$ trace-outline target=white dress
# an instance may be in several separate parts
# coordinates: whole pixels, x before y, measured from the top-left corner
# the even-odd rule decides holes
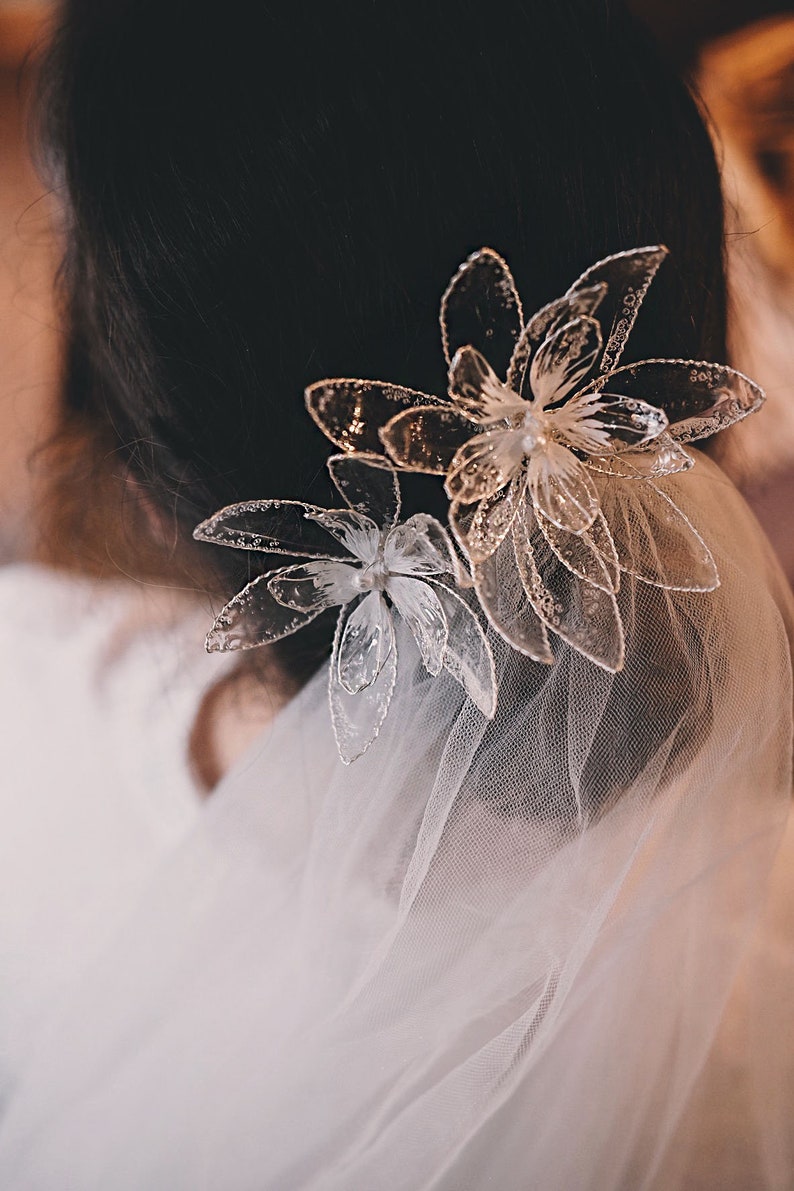
[[[0,569],[0,774],[0,1089],[5,1100],[45,1019],[123,921],[158,867],[191,828],[201,808],[201,792],[189,766],[188,739],[203,693],[228,667],[224,660],[206,655],[202,647],[207,612],[190,601],[160,589],[87,581],[26,564]]]

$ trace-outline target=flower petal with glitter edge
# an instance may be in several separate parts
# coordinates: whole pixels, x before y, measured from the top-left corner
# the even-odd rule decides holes
[[[309,611],[302,611],[286,607],[274,598],[269,589],[269,582],[283,572],[273,571],[257,577],[232,599],[219,613],[206,639],[207,652],[224,652],[256,648],[282,639],[296,632],[310,623],[321,612],[319,608]]]
[[[554,659],[545,625],[529,602],[517,567],[512,536],[508,536],[490,557],[473,568],[475,591],[486,616],[497,633],[516,650],[538,662],[552,664]]]
[[[443,349],[448,365],[459,348],[469,345],[485,355],[499,376],[505,375],[523,324],[522,307],[511,272],[503,258],[490,248],[483,248],[470,256],[459,268],[442,297],[440,317]]]
[[[589,469],[603,474],[629,479],[652,479],[679,473],[691,469],[694,464],[694,459],[684,448],[674,441],[669,433],[664,432],[642,449],[623,451],[602,456],[589,455],[584,462]]]
[[[321,525],[329,534],[340,542],[348,552],[360,561],[368,565],[376,561],[381,538],[381,532],[378,526],[368,517],[351,509],[339,510],[318,510],[307,514],[307,518]]]
[[[328,695],[333,729],[340,757],[344,764],[349,764],[365,753],[376,738],[386,717],[396,682],[397,670],[396,648],[391,647],[377,676],[369,686],[353,695],[341,684],[339,662],[343,635],[348,618],[344,609],[338,621],[329,669]]]
[[[349,453],[329,457],[327,465],[332,481],[340,494],[351,509],[366,516],[378,526],[387,527],[395,524],[400,514],[400,493],[397,475],[391,463],[381,455]]]
[[[448,534],[444,527],[430,515],[421,513],[415,515],[393,529],[388,535],[384,544],[384,564],[388,572],[410,576],[421,576],[449,574],[459,581],[464,579],[461,565]]]
[[[632,447],[638,448],[653,440],[666,430],[668,423],[663,411],[643,401],[605,393],[581,392],[559,408],[549,411],[547,415],[556,432],[568,446],[583,453],[600,455]]]
[[[434,588],[446,616],[448,627],[448,637],[444,660],[444,666],[461,685],[469,697],[487,718],[492,718],[495,713],[497,696],[494,660],[490,645],[475,613],[461,596],[443,584],[434,581]]]
[[[484,425],[500,422],[525,413],[527,408],[526,402],[508,389],[499,379],[484,357],[474,347],[466,346],[456,352],[449,369],[449,394],[455,405],[464,416],[477,424]]]
[[[519,474],[515,475],[509,484],[475,505],[462,504],[458,501],[452,501],[449,515],[453,533],[471,562],[477,564],[486,560],[498,547],[509,532],[518,507],[518,501],[522,499],[526,485],[526,474],[523,469]]]
[[[602,329],[603,349],[596,369],[602,373],[615,368],[621,356],[645,296],[658,270],[668,253],[668,249],[660,244],[624,251],[608,256],[587,269],[568,291],[569,296],[600,283],[606,283],[605,299],[599,304],[596,314]]]
[[[432,677],[438,676],[443,666],[448,638],[448,627],[444,610],[434,589],[422,580],[396,575],[388,579],[387,592],[397,611],[410,628],[419,649],[426,668]]]
[[[675,440],[685,443],[715,434],[759,409],[765,399],[764,391],[745,375],[727,366],[705,362],[655,359],[625,366],[599,378],[593,387],[598,390],[611,388],[626,396],[640,398],[664,409],[670,424],[669,432]]]
[[[588,530],[575,534],[561,529],[546,519],[535,509],[537,524],[551,549],[565,566],[585,581],[612,593],[617,592],[620,584],[620,570],[615,547],[605,518],[599,513]]]
[[[451,500],[469,503],[480,501],[490,496],[510,481],[523,462],[524,454],[521,431],[499,429],[485,432],[470,439],[455,455],[445,482],[445,489]]]
[[[623,667],[625,647],[623,625],[613,592],[587,582],[562,563],[538,528],[531,505],[526,502],[516,518],[513,528],[513,538],[517,565],[527,596],[535,611],[549,629],[594,663],[611,672],[618,672]]]
[[[442,475],[446,474],[456,453],[471,437],[474,430],[472,423],[461,415],[452,404],[444,406],[414,408],[394,417],[380,430],[381,440],[387,452],[396,465],[403,470]]]
[[[598,495],[592,476],[584,465],[566,448],[551,441],[545,447],[536,449],[530,457],[528,467],[528,485],[535,505],[546,518],[561,529],[577,534],[591,525],[599,510]]]
[[[330,440],[346,452],[383,453],[378,429],[398,412],[415,406],[443,404],[434,396],[386,382],[351,379],[327,379],[312,384],[305,391],[306,408],[317,425]]]
[[[585,379],[592,369],[601,348],[601,333],[599,325],[593,318],[580,317],[565,325],[545,340],[538,349],[530,365],[530,385],[537,409],[545,409],[548,405],[561,401]]]
[[[568,323],[581,316],[590,316],[596,311],[607,290],[606,284],[602,283],[566,295],[548,304],[532,316],[523,331],[515,347],[508,371],[507,382],[509,388],[526,400],[533,400],[529,382],[529,362],[537,346]]]
[[[225,507],[198,525],[192,533],[196,540],[238,549],[305,557],[335,557],[334,542],[327,532],[310,519],[326,510],[300,502],[277,500],[257,500],[241,502]]]
[[[330,607],[346,604],[356,598],[362,592],[358,582],[361,573],[361,569],[342,562],[329,560],[316,560],[288,567],[273,575],[268,584],[269,591],[278,602],[287,608],[306,613],[318,612]]]
[[[339,680],[344,689],[351,694],[358,694],[374,682],[394,647],[394,635],[391,614],[380,591],[371,591],[352,609],[346,619],[339,646],[337,663]]]

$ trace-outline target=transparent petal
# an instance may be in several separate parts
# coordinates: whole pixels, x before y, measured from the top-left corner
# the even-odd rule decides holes
[[[307,517],[321,525],[329,534],[343,544],[347,551],[366,565],[376,561],[381,541],[382,531],[371,519],[351,509],[344,510],[320,510],[307,514]]]
[[[587,455],[586,466],[590,469],[603,474],[636,479],[653,479],[689,470],[694,464],[693,458],[684,448],[674,441],[669,433],[663,432],[646,447],[641,450],[630,450],[603,456]]]
[[[629,397],[638,397],[662,408],[668,416],[671,436],[679,442],[688,442],[717,433],[760,408],[765,398],[762,388],[741,373],[724,365],[682,360],[649,360],[626,366],[599,378],[595,387],[614,389]]]
[[[576,650],[604,669],[614,673],[622,668],[625,648],[623,626],[614,593],[587,582],[562,562],[538,527],[531,505],[527,501],[517,515],[513,528],[513,536],[517,565],[529,600],[537,614],[548,627]]]
[[[269,590],[268,583],[282,572],[272,571],[257,577],[232,599],[219,613],[206,639],[206,647],[209,652],[222,652],[249,649],[283,639],[310,623],[319,613],[319,607],[308,612],[286,607],[276,600]]]
[[[601,331],[598,323],[591,317],[580,317],[563,326],[542,343],[533,357],[530,367],[530,387],[538,408],[544,409],[551,404],[562,400],[585,379],[592,369],[601,349]]]
[[[483,248],[465,261],[451,281],[442,298],[440,318],[444,353],[448,364],[459,348],[469,345],[482,352],[499,376],[504,377],[524,320],[521,305],[512,275],[505,261],[491,249]]]
[[[640,400],[604,393],[582,392],[560,407],[546,414],[558,435],[573,449],[588,454],[600,455],[631,447],[642,447],[667,429],[667,419],[663,411]]]
[[[434,587],[447,619],[448,631],[447,647],[444,658],[444,666],[462,686],[469,697],[487,718],[492,718],[495,713],[497,694],[493,653],[476,614],[459,594],[440,583],[435,582]]]
[[[528,468],[528,482],[533,501],[543,516],[561,529],[574,533],[580,532],[591,525],[599,510],[598,495],[592,476],[581,462],[567,448],[550,441],[544,447],[535,449],[530,458]]]
[[[388,572],[405,575],[425,576],[447,573],[459,579],[461,570],[460,562],[447,532],[437,520],[427,514],[419,513],[393,529],[387,537],[384,546],[384,564]]]
[[[391,526],[398,520],[400,509],[400,493],[397,475],[391,463],[381,455],[367,454],[343,454],[329,457],[327,464],[333,483],[347,504],[354,510],[368,517],[379,527]]]
[[[335,554],[332,539],[314,520],[315,515],[326,512],[318,507],[298,502],[279,500],[257,500],[237,503],[222,509],[196,527],[192,536],[197,540],[240,549],[304,557],[329,557]]]
[[[508,371],[507,382],[509,388],[527,400],[531,400],[532,396],[528,381],[528,365],[533,352],[540,343],[566,324],[581,316],[592,315],[597,308],[606,293],[606,284],[602,283],[566,295],[546,305],[529,320],[516,345]]]
[[[351,694],[356,694],[372,684],[378,676],[394,646],[394,637],[391,613],[380,591],[370,591],[350,612],[346,619],[338,650],[337,664],[339,681],[344,689]]]
[[[426,668],[432,676],[437,676],[443,667],[448,635],[446,616],[435,590],[420,579],[396,575],[388,578],[386,591],[397,611],[409,626],[419,649]]]
[[[449,370],[449,394],[456,406],[464,416],[479,424],[496,423],[526,412],[526,403],[501,382],[484,357],[474,348],[466,346],[456,352]]]
[[[577,534],[562,530],[547,520],[535,510],[536,518],[539,528],[551,549],[565,566],[587,582],[613,593],[619,589],[620,571],[616,551],[606,521],[600,512],[589,529]]]
[[[361,573],[360,569],[343,562],[332,560],[317,560],[285,568],[273,575],[268,584],[269,591],[276,600],[287,608],[307,613],[318,612],[326,608],[345,604],[356,598],[362,592],[358,582]]]
[[[382,453],[379,430],[388,420],[401,411],[417,406],[439,404],[439,398],[400,386],[384,382],[353,379],[320,380],[305,390],[306,407],[315,422],[328,438],[345,452]]]
[[[454,406],[448,403],[444,406],[422,407],[409,410],[393,418],[382,427],[380,437],[389,455],[398,467],[405,470],[445,475],[457,450],[471,437],[473,428],[471,422],[464,418]]]
[[[454,501],[450,507],[450,521],[455,535],[465,553],[474,564],[482,562],[494,552],[508,534],[526,485],[526,472],[522,469],[507,485],[475,505],[463,505]]]
[[[554,660],[545,626],[529,602],[517,565],[512,536],[508,536],[490,557],[473,568],[475,590],[483,611],[495,630],[515,649],[539,662],[550,665]]]
[[[329,701],[334,732],[340,756],[344,764],[350,764],[365,752],[375,739],[386,716],[393,692],[397,673],[397,658],[395,647],[388,653],[378,675],[371,684],[353,695],[342,685],[339,675],[339,657],[342,638],[346,623],[346,614],[343,610],[338,622],[329,670]]]
[[[521,431],[500,429],[476,435],[460,448],[453,459],[445,484],[446,491],[451,500],[466,503],[473,503],[486,498],[508,483],[522,466],[524,457],[523,435]]]
[[[699,591],[713,591],[719,584],[719,578],[713,558],[704,541],[689,520],[671,499],[650,482],[598,476],[596,480],[603,513],[610,529],[621,568],[650,584],[670,590]]]
[[[598,262],[586,271],[568,291],[570,295],[600,283],[606,283],[606,293],[597,310],[597,317],[602,329],[603,349],[598,365],[598,372],[605,372],[616,367],[647,291],[667,253],[666,247],[658,245],[642,247],[614,254]]]

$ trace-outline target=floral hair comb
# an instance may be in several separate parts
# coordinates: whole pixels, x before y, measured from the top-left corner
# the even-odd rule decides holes
[[[585,272],[564,295],[525,321],[513,277],[501,256],[485,247],[463,263],[442,297],[441,338],[449,369],[449,395],[439,398],[389,383],[354,379],[324,380],[306,389],[306,407],[323,432],[344,452],[327,460],[331,478],[347,507],[331,511],[292,501],[252,500],[223,509],[197,527],[194,537],[223,545],[308,559],[257,577],[220,612],[207,639],[207,649],[243,649],[278,640],[302,628],[328,607],[340,607],[330,666],[329,697],[334,729],[342,761],[350,762],[367,750],[385,718],[398,673],[393,616],[405,620],[430,675],[449,670],[486,717],[495,714],[494,660],[486,636],[463,591],[472,584],[483,612],[497,633],[516,649],[541,663],[553,664],[552,637],[557,636],[599,666],[614,672],[623,666],[625,639],[617,598],[622,571],[663,589],[708,592],[720,583],[710,550],[686,516],[655,481],[695,465],[683,444],[714,433],[756,410],[765,398],[758,385],[726,365],[659,358],[621,367],[617,366],[641,303],[668,250],[656,245],[609,256]],[[453,533],[471,571],[465,570],[443,525],[423,513],[401,522],[397,470],[444,474]]]
[[[444,474],[453,532],[470,564],[477,597],[492,626],[511,646],[540,662],[553,663],[550,631],[606,670],[619,671],[624,659],[624,633],[616,598],[622,571],[647,583],[674,590],[710,591],[720,583],[710,550],[685,515],[653,481],[693,467],[694,459],[681,444],[712,434],[756,410],[765,399],[761,389],[741,373],[722,365],[680,360],[651,360],[617,367],[643,299],[668,250],[656,245],[609,256],[589,269],[566,292],[525,321],[510,268],[498,254],[484,247],[464,262],[444,294],[441,307],[442,344],[449,367],[449,394],[442,400],[390,384],[344,380],[325,380],[307,389],[307,409],[328,437],[346,450],[385,448],[399,469]]]
[[[445,528],[431,516],[420,513],[400,522],[400,494],[396,471],[385,458],[361,453],[333,456],[327,461],[331,478],[346,507],[328,510],[292,501],[266,500],[245,502],[227,507],[196,527],[195,538],[236,548],[303,557],[305,561],[266,573],[253,580],[221,610],[207,639],[208,650],[246,649],[282,639],[308,624],[326,608],[340,607],[329,670],[329,702],[339,754],[347,764],[362,754],[377,735],[389,706],[398,673],[393,616],[400,616],[409,627],[428,672],[436,677],[445,667],[488,718],[494,715],[496,699],[493,656],[478,618],[456,589],[462,578],[462,567]]]

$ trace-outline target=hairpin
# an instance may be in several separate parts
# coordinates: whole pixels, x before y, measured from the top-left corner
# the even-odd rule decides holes
[[[554,662],[550,632],[608,671],[618,671],[624,663],[624,633],[617,598],[622,571],[665,589],[707,592],[720,584],[711,553],[692,523],[660,485],[664,477],[689,470],[695,459],[682,445],[727,427],[760,407],[764,392],[744,375],[722,364],[654,358],[619,368],[620,357],[646,293],[668,250],[654,245],[609,256],[586,271],[563,296],[525,320],[510,268],[498,254],[486,247],[467,258],[445,291],[441,306],[442,345],[449,368],[449,394],[442,399],[384,382],[342,379],[317,382],[306,390],[307,409],[326,435],[344,451],[386,451],[399,469],[444,475],[453,532],[470,564],[477,597],[492,626],[512,647],[542,663]]]
[[[292,501],[256,500],[227,506],[194,529],[195,539],[235,548],[298,557],[304,561],[267,572],[254,579],[221,610],[207,638],[208,651],[247,649],[277,641],[303,628],[327,608],[340,608],[329,667],[329,699],[333,726],[340,756],[347,764],[362,754],[376,737],[386,716],[396,681],[398,663],[394,616],[406,622],[430,676],[447,669],[486,716],[494,715],[496,696],[493,655],[477,616],[457,589],[465,582],[457,553],[444,527],[432,517],[420,513],[400,522],[400,493],[396,470],[384,456],[357,453],[332,456],[327,462],[331,478],[346,507],[332,510]]]

